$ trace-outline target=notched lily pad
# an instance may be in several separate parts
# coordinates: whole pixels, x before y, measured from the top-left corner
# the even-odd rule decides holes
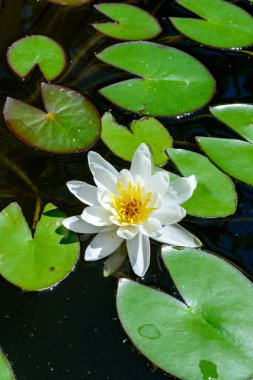
[[[128,42],[114,45],[97,54],[97,57],[103,61],[116,67],[143,78],[136,78],[113,84],[101,89],[100,93],[112,102],[128,110],[145,115],[162,116],[173,116],[187,113],[203,107],[213,96],[215,88],[215,82],[212,76],[206,68],[197,60],[186,53],[171,47],[149,42]]]
[[[19,139],[32,146],[48,152],[59,153],[70,153],[82,151],[93,145],[100,135],[101,125],[101,121],[100,116],[92,103],[86,98],[80,94],[68,88],[56,85],[47,84],[43,83],[41,89],[42,95],[47,113],[32,106],[12,98],[8,98],[5,104],[4,111],[4,117],[8,127]]]
[[[201,19],[195,18],[185,18],[171,17],[170,19],[174,26],[183,34],[195,41],[211,46],[221,48],[233,48],[247,46],[253,44],[253,19],[251,15],[236,5],[224,0],[177,0],[177,3],[201,17]]]
[[[217,118],[224,123],[241,136],[253,144],[253,104],[244,104],[236,103],[234,104],[221,105],[214,107],[210,107],[211,113]]]
[[[3,380],[15,380],[15,377],[12,370],[10,365],[7,359],[1,350],[0,351],[0,379]]]
[[[89,3],[94,0],[48,0],[49,2],[61,5],[68,6],[79,6],[84,5]]]
[[[162,30],[157,20],[150,14],[144,10],[138,7],[132,5],[121,3],[107,3],[95,5],[95,8],[116,22],[100,23],[92,24],[97,30],[113,38],[124,40],[144,40],[153,38],[160,34]]]
[[[210,159],[225,172],[237,179],[253,186],[253,172],[252,168],[253,158],[253,145],[247,142],[231,139],[216,138],[202,137],[198,137],[197,140],[201,148]]]
[[[21,39],[13,43],[8,50],[7,55],[8,62],[13,71],[22,78],[24,78],[33,70],[35,66],[39,67],[43,75],[48,81],[56,79],[63,71],[66,66],[66,57],[63,48],[54,40],[48,37],[40,35],[33,35]]]
[[[79,244],[76,235],[69,231],[62,228],[62,222],[65,217],[65,215],[51,203],[46,206],[36,229],[34,238],[18,204],[16,203],[10,203],[0,214],[1,248],[0,274],[8,281],[17,286],[25,290],[37,291],[48,288],[62,280],[72,271],[78,259],[79,253]]]
[[[252,323],[253,315],[253,288],[251,282],[240,272],[231,265],[214,255],[202,251],[190,249],[177,250],[164,245],[163,252],[163,260],[171,275],[184,302],[182,302],[167,294],[126,279],[120,280],[117,296],[117,307],[120,320],[126,332],[135,345],[148,359],[168,373],[185,380],[207,379],[232,380],[248,380],[253,378],[253,327]]]
[[[101,136],[103,141],[114,154],[127,161],[131,161],[134,153],[138,147],[143,142],[151,146],[154,157],[154,164],[159,165],[164,164],[168,161],[168,157],[165,152],[166,149],[172,146],[173,140],[166,128],[157,120],[151,117],[147,117],[134,121],[130,126],[130,130],[127,128],[118,124],[115,120],[110,112],[106,112],[102,119],[102,132]]]
[[[224,217],[232,214],[236,211],[237,203],[237,194],[232,180],[213,165],[207,158],[200,154],[182,149],[168,149],[167,153],[183,176],[195,175],[197,180],[197,187],[192,196],[183,206],[186,210],[188,214],[199,217]]]

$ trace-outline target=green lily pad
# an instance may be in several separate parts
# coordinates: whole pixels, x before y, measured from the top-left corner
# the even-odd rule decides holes
[[[44,210],[33,237],[20,208],[17,203],[10,203],[0,214],[1,246],[1,258],[0,273],[6,280],[19,287],[25,290],[42,290],[56,284],[67,276],[74,267],[78,259],[79,253],[79,245],[78,240],[75,234],[65,229],[62,225],[65,215],[52,204],[48,204]]]
[[[154,164],[159,165],[164,164],[168,161],[168,157],[165,152],[166,148],[172,147],[173,140],[166,128],[157,120],[151,117],[147,117],[134,121],[130,126],[130,130],[125,127],[118,124],[117,123],[110,112],[106,112],[102,119],[102,132],[101,136],[103,141],[114,154],[127,161],[131,161],[136,150],[140,144],[144,142],[149,145],[152,149],[154,157]]]
[[[215,88],[215,82],[212,76],[202,64],[188,54],[174,48],[149,42],[129,42],[114,45],[97,54],[97,57],[103,61],[116,67],[142,77],[128,80],[110,85],[100,90],[100,93],[114,103],[128,110],[145,115],[162,116],[172,116],[182,114],[193,111],[202,107],[212,98]]]
[[[35,66],[39,66],[40,69],[43,75],[48,81],[56,79],[63,71],[66,66],[66,58],[65,53],[61,46],[54,40],[48,37],[40,35],[33,35],[21,39],[13,43],[8,50],[7,55],[8,62],[13,71],[22,78],[24,78],[33,70]]]
[[[211,107],[210,110],[213,115],[232,129],[244,138],[253,144],[253,104],[238,104],[234,104],[220,105],[215,107]]]
[[[150,14],[144,10],[138,7],[132,5],[121,3],[107,3],[95,5],[95,8],[116,22],[106,23],[98,23],[93,25],[96,29],[104,34],[116,39],[125,40],[142,40],[151,39],[157,36],[162,31],[161,27],[156,19]]]
[[[45,151],[56,153],[70,153],[82,151],[93,145],[100,135],[101,125],[101,119],[95,107],[90,101],[80,94],[70,89],[61,86],[42,83],[41,90],[45,106],[47,112],[44,112],[32,106],[12,98],[8,98],[5,104],[4,111],[4,117],[9,129],[20,139],[29,145],[33,146]]]
[[[250,14],[245,11],[241,8],[227,1],[221,0],[177,0],[177,3],[201,17],[201,19],[195,18],[185,18],[171,17],[170,19],[174,26],[183,34],[192,39],[203,44],[220,48],[233,48],[247,46],[253,44],[253,19]]]
[[[230,380],[248,380],[253,378],[253,327],[252,323],[253,315],[253,288],[251,282],[236,269],[225,261],[211,254],[201,251],[189,249],[178,250],[165,246],[163,250],[163,259],[184,301],[182,302],[167,294],[126,279],[120,280],[117,296],[117,307],[120,320],[126,332],[137,348],[150,360],[157,366],[180,379],[189,380],[205,380],[209,379]]]
[[[197,187],[192,196],[183,206],[186,210],[188,214],[199,217],[224,217],[232,214],[236,211],[237,203],[237,194],[232,180],[213,165],[207,158],[200,154],[182,149],[168,149],[167,153],[183,176],[195,175],[197,180]]]
[[[48,0],[49,2],[61,5],[68,6],[79,6],[87,4],[91,2],[93,0]]]
[[[15,378],[9,363],[7,359],[4,354],[0,351],[0,379],[3,380],[15,380]]]
[[[214,138],[204,137],[198,137],[197,140],[201,148],[211,160],[225,172],[237,179],[248,184],[253,185],[253,172],[252,168],[253,158],[253,145],[247,142],[231,139]]]

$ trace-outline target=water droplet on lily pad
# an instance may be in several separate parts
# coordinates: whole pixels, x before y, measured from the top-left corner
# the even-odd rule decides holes
[[[157,327],[156,327],[152,324],[147,324],[140,326],[138,329],[139,334],[143,337],[145,338],[152,339],[158,339],[161,335],[161,334]]]

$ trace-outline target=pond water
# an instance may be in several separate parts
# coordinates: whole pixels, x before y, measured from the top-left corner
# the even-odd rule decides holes
[[[103,262],[86,263],[82,254],[74,271],[61,283],[51,290],[38,293],[23,292],[0,278],[0,344],[10,360],[18,380],[78,380],[82,379],[103,380],[127,380],[131,379],[160,380],[173,377],[167,376],[147,362],[135,349],[124,332],[117,317],[115,302],[117,279],[112,277],[105,279],[102,274]],[[1,51],[0,72],[0,86],[1,108],[7,95],[42,107],[39,90],[42,77],[37,69],[23,82],[9,68],[6,61],[6,52],[11,43],[27,34],[41,34],[51,36],[64,47],[72,64],[56,83],[77,90],[92,100],[101,113],[110,109],[119,122],[126,124],[138,116],[115,107],[98,95],[97,90],[121,78],[129,78],[130,75],[103,64],[94,57],[94,53],[116,42],[94,31],[89,24],[104,18],[90,5],[71,9],[54,5],[44,0],[5,0],[0,13],[0,47]],[[0,197],[1,209],[14,200],[19,202],[31,226],[35,205],[34,195],[11,167],[12,162],[30,178],[40,191],[44,204],[51,201],[69,215],[79,214],[83,207],[68,191],[64,183],[72,178],[92,182],[87,165],[87,152],[66,156],[46,154],[31,148],[16,139],[7,129],[1,114],[0,145]],[[239,202],[236,214],[225,219],[200,219],[187,217],[183,224],[201,239],[205,248],[222,256],[241,268],[251,279],[253,274],[253,187],[237,182]],[[253,81],[253,56],[235,51],[220,51],[198,45],[181,36],[169,42],[174,46],[189,53],[198,59],[211,71],[217,82],[217,91],[211,104],[241,102],[253,103],[252,85]],[[161,119],[176,141],[175,147],[186,147],[198,152],[194,136],[237,137],[234,133],[212,117],[207,108],[182,118],[165,118]],[[168,20],[168,16],[187,15],[173,1],[137,0],[125,2],[137,5],[156,15],[162,23],[164,33],[156,39],[157,43],[167,35],[178,35]],[[152,243],[152,264],[143,282],[175,294],[175,290],[161,263],[158,244]],[[127,164],[113,156],[100,140],[93,148],[120,169]],[[239,1],[241,7],[253,14],[253,6],[245,1]],[[125,274],[138,281],[126,265]],[[2,159],[7,158],[9,165]],[[86,246],[83,242],[82,253]]]

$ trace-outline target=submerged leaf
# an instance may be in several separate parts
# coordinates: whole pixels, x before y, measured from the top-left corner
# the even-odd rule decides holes
[[[231,48],[247,46],[253,44],[253,19],[250,14],[245,11],[241,8],[224,0],[177,0],[177,3],[201,17],[201,19],[197,18],[185,18],[171,17],[170,19],[174,26],[182,33],[194,40],[203,44],[220,48]]]
[[[99,137],[101,126],[100,116],[92,103],[82,95],[70,89],[60,86],[47,84],[43,83],[41,89],[45,107],[47,112],[44,112],[32,106],[12,98],[7,99],[4,109],[4,118],[9,128],[19,139],[32,146],[48,152],[61,153],[69,153],[82,151],[90,147]]]
[[[192,196],[183,206],[186,210],[188,214],[199,217],[224,217],[232,214],[236,211],[237,203],[237,194],[232,180],[218,169],[204,156],[194,152],[180,149],[168,149],[167,153],[183,176],[195,175],[197,180],[197,187]]]
[[[1,246],[1,252],[0,273],[6,280],[19,287],[25,290],[41,290],[48,288],[62,280],[70,273],[77,261],[79,253],[79,245],[78,240],[75,234],[65,229],[62,224],[65,215],[52,204],[48,204],[45,208],[37,227],[34,238],[17,203],[10,203],[0,214]]]
[[[0,379],[3,380],[15,380],[15,378],[9,363],[7,359],[4,354],[0,351]]]
[[[61,5],[70,6],[79,6],[87,4],[91,2],[93,0],[48,0],[49,2]]]
[[[233,177],[248,184],[253,185],[253,172],[252,168],[253,158],[253,145],[249,143],[243,141],[231,139],[214,138],[204,137],[198,137],[197,141],[202,149],[212,161],[224,171]]]
[[[232,266],[223,260],[211,254],[202,251],[190,249],[177,250],[167,246],[163,247],[163,259],[184,301],[184,303],[167,294],[125,279],[120,280],[117,296],[117,305],[119,317],[126,332],[139,350],[153,363],[167,372],[181,379],[188,380],[204,380],[212,378],[222,380],[248,380],[253,378],[253,327],[252,323],[253,315],[253,288],[251,282]]]
[[[127,4],[121,3],[107,3],[95,5],[95,8],[116,22],[101,23],[93,24],[94,27],[99,31],[109,36],[117,39],[126,40],[142,40],[149,39],[153,38],[159,34],[162,30],[159,24],[155,18],[150,14],[144,10],[135,6]]]
[[[131,111],[145,115],[164,116],[172,116],[182,114],[193,111],[204,106],[212,98],[215,88],[215,82],[212,76],[209,72],[200,62],[189,55],[188,54],[174,48],[149,42],[128,42],[114,45],[97,54],[98,58],[107,63],[143,78],[130,79],[125,81],[110,85],[100,90],[100,93],[114,103]]]
[[[56,79],[63,71],[66,65],[66,58],[65,53],[61,46],[54,40],[48,37],[40,35],[33,35],[21,39],[13,43],[8,50],[7,56],[8,62],[13,71],[22,78],[24,78],[33,70],[36,65],[38,65],[44,77],[48,80]]]
[[[211,107],[210,110],[213,115],[232,129],[244,138],[253,144],[253,104],[242,104],[236,103],[234,104],[220,105],[215,107]]]
[[[102,119],[102,132],[101,136],[103,141],[114,154],[127,161],[131,161],[134,153],[141,143],[149,144],[152,149],[154,157],[154,164],[159,165],[164,164],[168,161],[168,157],[165,152],[166,149],[172,146],[173,139],[165,127],[156,119],[149,117],[134,121],[130,126],[130,130],[118,124],[110,113],[106,112]]]

